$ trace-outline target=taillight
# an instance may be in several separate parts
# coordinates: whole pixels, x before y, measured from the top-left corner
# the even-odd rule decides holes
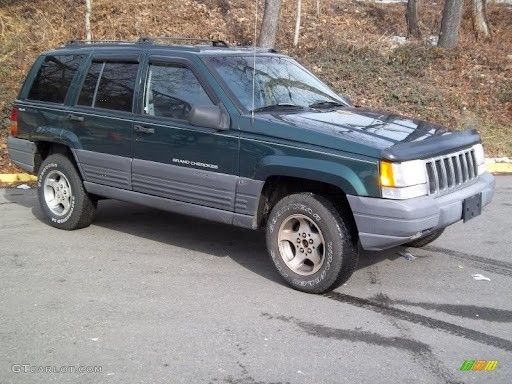
[[[10,133],[12,136],[16,136],[18,132],[17,118],[18,116],[18,109],[17,107],[13,107],[10,117]]]

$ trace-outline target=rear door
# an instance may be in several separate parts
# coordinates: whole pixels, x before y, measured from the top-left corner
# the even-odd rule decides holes
[[[141,96],[142,112],[139,123],[135,124],[134,157],[132,168],[132,178],[133,190],[171,199],[224,210],[233,211],[237,178],[238,144],[238,134],[236,130],[218,131],[216,129],[191,125],[187,119],[187,115],[193,105],[213,106],[221,103],[207,81],[197,69],[193,58],[150,56],[145,73],[144,92]]]
[[[72,121],[74,133],[82,147],[74,151],[86,181],[124,189],[131,189],[131,166],[133,150],[132,146],[133,138],[133,113],[136,85],[139,78],[139,53],[124,53],[120,52],[113,55],[97,54],[92,57],[89,67],[82,81],[81,88],[77,95],[73,112],[67,117]]]

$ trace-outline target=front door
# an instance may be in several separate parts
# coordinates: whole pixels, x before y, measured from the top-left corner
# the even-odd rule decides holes
[[[136,191],[180,201],[229,211],[233,211],[238,168],[238,132],[234,130],[220,131],[210,128],[191,125],[187,120],[190,109],[194,106],[212,106],[218,102],[205,80],[187,59],[150,58],[145,78],[142,113],[139,122],[134,124],[134,157],[132,165],[132,189]]]

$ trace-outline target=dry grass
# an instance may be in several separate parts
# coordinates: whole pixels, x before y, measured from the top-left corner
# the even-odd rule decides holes
[[[352,0],[323,0],[319,18],[313,0],[304,1],[302,29],[299,47],[292,47],[295,7],[295,0],[284,0],[278,37],[278,48],[292,55],[311,68],[337,90],[348,95],[359,105],[370,106],[428,119],[454,128],[477,127],[481,133],[490,155],[512,155],[512,7],[492,4],[489,8],[489,17],[493,26],[494,37],[491,43],[476,42],[472,32],[469,17],[465,17],[459,49],[446,53],[421,42],[415,42],[396,48],[389,38],[395,35],[405,35],[404,6],[363,3]],[[133,39],[143,35],[175,35],[200,37],[219,36],[235,44],[252,44],[253,36],[254,2],[248,0],[94,0],[92,22],[94,39]],[[4,152],[8,112],[29,67],[39,53],[57,46],[70,39],[84,37],[81,4],[74,0],[0,0],[0,168],[5,169],[7,162]],[[437,34],[441,10],[439,5],[424,7],[422,14],[424,35]]]

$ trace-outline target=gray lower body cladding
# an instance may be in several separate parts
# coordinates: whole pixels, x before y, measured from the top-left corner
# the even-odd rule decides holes
[[[83,178],[87,191],[101,196],[142,204],[165,210],[249,228],[256,228],[256,215],[260,195],[264,182],[226,174],[212,172],[193,168],[188,168],[79,149],[72,150]],[[33,173],[35,165],[36,143],[10,136],[8,140],[8,150],[11,161],[25,171]]]
[[[237,176],[203,170],[144,160],[134,159],[132,165],[132,189],[135,191],[194,204],[225,210],[233,210],[234,205]]]
[[[166,198],[139,192],[121,189],[104,185],[97,184],[85,181],[84,185],[87,191],[100,196],[148,206],[167,211],[205,219],[238,226],[255,229],[255,217],[224,210],[199,205],[182,201],[173,200]]]
[[[12,136],[8,136],[7,145],[9,157],[12,163],[13,163],[22,169],[30,173],[34,173],[35,159],[35,154],[37,149],[36,144],[28,140],[20,139]]]
[[[259,198],[264,182],[240,177],[233,175],[209,171],[200,169],[125,157],[78,149],[74,149],[73,151],[84,180],[90,183],[122,189],[160,197],[168,199],[237,213],[243,216],[254,216],[258,208]]]
[[[79,149],[72,149],[76,159],[84,180],[91,182],[124,189],[131,189],[131,167],[132,159],[127,157],[120,156]]]
[[[478,177],[476,182],[466,187],[442,196],[425,196],[407,200],[394,200],[347,195],[355,220],[359,234],[359,239],[364,250],[382,250],[406,243],[419,233],[427,233],[435,229],[443,228],[462,219],[462,210],[463,200],[482,192],[482,207],[490,203],[494,194],[495,181],[492,175],[486,173]]]
[[[164,210],[254,229],[256,223],[255,217],[263,182],[258,180],[247,179],[232,175],[185,167],[82,150],[73,150],[84,179],[84,184],[88,192],[101,196],[145,205]]]

